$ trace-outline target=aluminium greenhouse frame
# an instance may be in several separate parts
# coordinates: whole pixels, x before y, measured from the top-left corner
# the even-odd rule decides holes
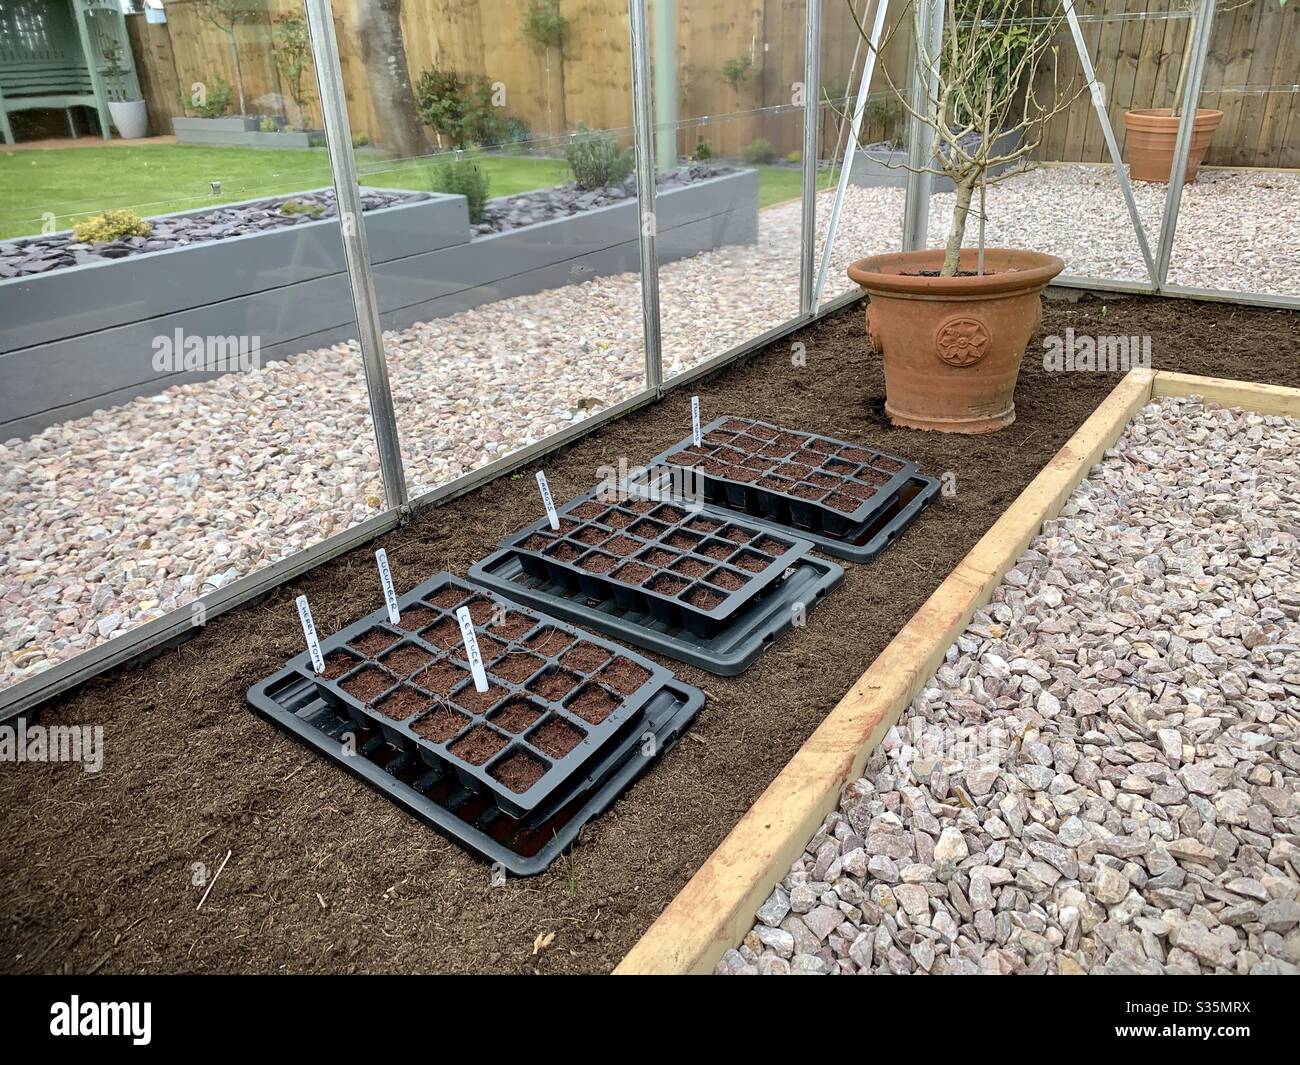
[[[845,194],[874,62],[874,52],[868,47],[833,206],[825,252],[819,262],[816,252],[816,203],[821,99],[807,87],[820,85],[821,0],[805,0],[804,116],[799,314],[663,382],[655,215],[655,144],[663,130],[655,125],[652,92],[648,0],[628,0],[636,169],[639,190],[641,287],[646,386],[637,393],[554,434],[414,498],[408,494],[351,144],[351,132],[330,0],[305,0],[313,57],[321,90],[323,119],[340,215],[342,236],[387,507],[385,511],[304,550],[236,580],[163,617],[144,624],[0,692],[0,721],[16,716],[98,674],[184,640],[211,619],[263,595],[328,560],[371,541],[408,521],[415,510],[453,499],[501,475],[527,465],[593,431],[862,298],[855,290],[820,303]],[[1077,276],[1058,276],[1055,285],[1098,291],[1231,301],[1300,310],[1300,297],[1192,288],[1167,283],[1196,106],[1199,100],[1216,0],[1201,0],[1159,243],[1152,254],[1134,206],[1131,190],[1071,0],[1062,0],[1075,44],[1150,276],[1144,283]],[[903,248],[924,247],[930,174],[909,172],[903,222]],[[945,0],[915,0],[930,41],[941,39]],[[914,130],[908,147],[917,166],[930,148],[923,131]],[[924,95],[928,76],[912,55],[912,91]],[[875,0],[873,36],[878,42],[888,0]]]

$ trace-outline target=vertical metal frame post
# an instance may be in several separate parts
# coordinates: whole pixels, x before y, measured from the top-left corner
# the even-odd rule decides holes
[[[1208,49],[1216,11],[1216,0],[1200,0],[1199,11],[1193,33],[1192,51],[1189,57],[1191,68],[1185,81],[1181,120],[1176,139],[1171,172],[1162,217],[1157,256],[1155,284],[1159,290],[1166,284],[1182,197]]]
[[[888,8],[888,0],[877,0],[875,16],[870,33],[868,49],[855,102],[836,192],[813,295],[813,307],[818,305],[827,280],[840,218],[860,135],[865,109]]]
[[[1136,203],[1128,173],[1123,162],[1106,106],[1104,87],[1097,80],[1078,17],[1072,0],[1062,0],[1072,37],[1080,63],[1114,168],[1124,196],[1129,216],[1153,286],[1158,290],[1162,282],[1162,276],[1158,272]]]
[[[803,167],[800,274],[800,313],[804,316],[811,316],[816,309],[815,296],[815,231],[821,95],[820,59],[821,45],[821,0],[805,0],[805,29]]]
[[[339,215],[341,236],[357,324],[369,401],[387,502],[393,508],[404,506],[408,499],[397,424],[383,347],[382,332],[362,206],[352,149],[352,138],[330,0],[305,0],[312,54],[319,85],[324,126]]]
[[[902,250],[909,251],[924,249],[928,242],[928,221],[932,174],[922,168],[930,166],[933,152],[934,131],[927,123],[916,117],[911,117],[909,123],[908,168],[902,240]],[[918,114],[927,112],[938,90],[944,19],[944,0],[916,0],[916,11],[910,85],[911,106]],[[933,66],[919,61],[923,53],[931,59]]]
[[[656,124],[656,168],[658,172],[668,173],[676,168],[678,159],[678,100],[676,14],[676,0],[650,0],[653,17],[653,89]]]
[[[628,9],[632,72],[634,150],[637,181],[637,199],[640,224],[639,238],[646,388],[658,390],[662,385],[662,347],[656,235],[656,199],[655,130],[650,80],[649,41],[646,0],[629,0]]]

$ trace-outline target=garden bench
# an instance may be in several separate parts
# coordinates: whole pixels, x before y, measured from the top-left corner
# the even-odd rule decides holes
[[[98,113],[98,102],[88,67],[81,62],[61,60],[40,61],[34,60],[7,61],[0,58],[0,125],[5,143],[14,141],[9,115],[18,111],[51,108],[63,108],[67,116],[70,134],[74,138],[78,135],[72,112],[72,107],[85,106]],[[108,131],[100,130],[106,137]]]

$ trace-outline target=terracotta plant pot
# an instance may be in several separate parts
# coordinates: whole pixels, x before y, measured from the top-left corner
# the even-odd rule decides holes
[[[1125,113],[1126,140],[1125,154],[1130,164],[1130,177],[1135,180],[1167,183],[1171,175],[1176,137],[1180,119],[1172,114],[1171,108],[1133,110]],[[1194,181],[1206,151],[1223,116],[1222,110],[1198,109],[1194,120],[1192,140],[1184,182]]]
[[[896,426],[970,434],[992,432],[1011,424],[1015,420],[1014,391],[1023,354],[1041,319],[1041,291],[1064,267],[1064,261],[1054,256],[1019,249],[985,249],[985,275],[941,277],[920,275],[941,269],[945,253],[938,249],[873,256],[850,265],[848,275],[868,292],[867,328],[870,347],[883,355],[886,390],[886,412]],[[977,249],[962,249],[958,270],[975,271]]]

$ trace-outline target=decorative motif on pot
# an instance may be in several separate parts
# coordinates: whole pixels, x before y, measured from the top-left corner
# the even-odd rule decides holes
[[[948,364],[961,368],[970,366],[981,360],[988,352],[991,340],[987,327],[977,318],[966,316],[954,316],[941,323],[935,334],[935,343],[938,356]]]
[[[872,306],[868,304],[865,315],[868,345],[871,351],[877,354],[883,354],[883,348]]]

